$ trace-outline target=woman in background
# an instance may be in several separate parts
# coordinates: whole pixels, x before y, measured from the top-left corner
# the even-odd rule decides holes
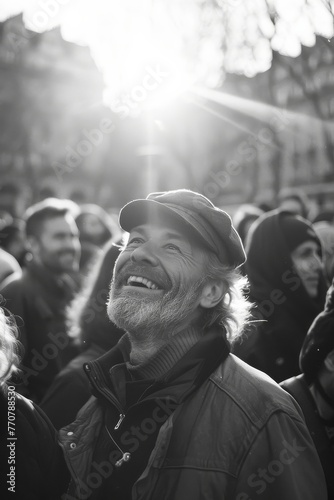
[[[299,353],[306,334],[313,320],[323,308],[328,285],[323,272],[321,243],[312,226],[307,220],[289,212],[274,210],[263,215],[254,223],[248,236],[246,247],[247,260],[245,266],[250,286],[250,299],[257,305],[254,311],[256,330],[248,333],[241,342],[234,346],[234,353],[253,366],[267,373],[278,382],[299,373]]]

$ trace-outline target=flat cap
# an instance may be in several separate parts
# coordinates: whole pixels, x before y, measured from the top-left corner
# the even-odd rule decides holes
[[[125,231],[130,232],[133,228],[150,220],[151,216],[168,214],[184,224],[190,229],[194,230],[205,246],[214,252],[224,264],[226,261],[226,253],[228,257],[228,264],[238,267],[244,263],[246,259],[244,248],[240,238],[232,223],[231,217],[226,212],[215,206],[212,203],[208,198],[194,191],[183,189],[177,190],[151,193],[144,199],[137,199],[130,202],[121,209],[119,220],[120,225]]]

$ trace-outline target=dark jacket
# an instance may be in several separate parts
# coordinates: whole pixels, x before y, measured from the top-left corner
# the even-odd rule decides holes
[[[328,500],[334,500],[334,477],[333,473],[334,469],[334,450],[331,445],[330,440],[327,434],[324,421],[320,417],[315,403],[304,375],[300,375],[282,382],[280,385],[295,398],[302,410],[309,430],[317,450],[325,474],[328,491]]]
[[[300,323],[284,308],[279,308],[272,312],[272,316],[263,322],[255,323],[249,327],[243,338],[236,341],[233,347],[233,353],[252,366],[266,373],[277,382],[279,382],[293,375],[300,373],[299,362],[299,352],[307,331],[300,328]],[[256,320],[258,314],[254,313],[254,319]]]
[[[322,310],[324,305],[327,287],[324,276],[320,277],[318,296],[315,300],[309,296],[298,275],[294,269],[285,234],[281,226],[285,213],[275,210],[264,215],[255,222],[249,235],[246,248],[247,258],[245,269],[250,285],[250,299],[255,305],[253,326],[241,341],[237,342],[233,348],[233,352],[249,364],[266,373],[279,382],[300,373],[299,364],[299,353],[307,332],[313,320]]]
[[[77,281],[70,276],[58,277],[45,268],[37,265],[32,262],[25,269],[22,276],[11,281],[0,291],[5,300],[4,306],[15,316],[19,330],[19,339],[24,347],[24,355],[20,367],[22,371],[21,384],[17,389],[23,394],[36,402],[40,401],[56,375],[77,352],[72,346],[65,327],[65,309],[77,288]]]
[[[72,478],[66,499],[79,499],[130,498],[134,500],[168,500],[201,499],[250,500],[261,494],[262,500],[323,500],[327,499],[324,477],[318,457],[300,412],[293,399],[267,376],[250,367],[226,351],[221,332],[212,332],[203,337],[165,376],[156,381],[124,412],[124,405],[111,388],[110,367],[122,366],[123,355],[118,346],[98,360],[87,364],[86,369],[96,394],[79,413],[76,421],[60,431],[59,437]],[[112,496],[112,491],[100,496],[104,481],[112,481],[122,469],[125,476],[132,460],[136,460],[137,450],[146,443],[156,426],[160,426],[157,438],[152,444],[153,450],[133,486],[131,495]],[[127,420],[140,413],[142,420],[129,430]],[[101,441],[100,436],[105,433],[107,421],[111,439]],[[115,454],[115,440],[123,451]],[[128,462],[126,452],[134,455]],[[122,457],[120,468],[115,464]],[[159,407],[152,410],[152,402]]]
[[[4,500],[12,498],[16,500],[55,500],[59,499],[64,490],[64,486],[68,481],[68,473],[61,450],[57,442],[56,432],[51,423],[38,406],[22,396],[10,391],[0,389],[0,471],[1,475],[0,482],[0,498]],[[16,418],[11,418],[14,412]]]
[[[106,352],[103,348],[95,344],[93,344],[86,350],[68,363],[68,364],[56,377],[40,404],[41,408],[51,420],[57,430],[72,422],[75,418],[77,413],[80,409],[88,400],[91,396],[91,390],[89,381],[83,369],[84,364],[101,356]]]

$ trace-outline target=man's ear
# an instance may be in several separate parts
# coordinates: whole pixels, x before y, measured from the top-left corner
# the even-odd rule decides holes
[[[34,255],[38,254],[40,246],[39,241],[35,236],[29,236],[26,243],[27,249],[33,255]]]
[[[222,282],[212,282],[205,285],[202,292],[199,304],[205,308],[211,308],[217,305],[223,298],[227,290],[227,286]]]

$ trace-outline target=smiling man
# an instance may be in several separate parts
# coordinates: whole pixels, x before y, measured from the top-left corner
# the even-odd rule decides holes
[[[248,322],[250,306],[243,293],[246,282],[237,268],[245,262],[244,249],[228,215],[200,194],[185,189],[151,194],[144,200],[136,200],[126,205],[120,213],[120,226],[129,233],[129,241],[116,261],[108,306],[108,317],[127,332],[115,347],[98,360],[88,363],[84,367],[93,388],[94,395],[79,413],[76,421],[60,431],[60,440],[72,477],[68,490],[62,499],[119,500],[182,500],[186,499],[229,500],[251,500],[259,495],[265,500],[323,500],[327,498],[324,478],[319,461],[299,408],[288,394],[267,376],[244,363],[229,352],[230,344]]]
[[[225,284],[217,280],[205,283],[206,269],[208,258],[202,243],[197,235],[179,221],[171,220],[170,215],[162,214],[158,218],[153,214],[149,221],[134,228],[130,233],[129,241],[118,261],[115,270],[115,281],[112,286],[108,309],[109,317],[127,331],[131,339],[132,348],[130,358],[136,364],[149,358],[167,341],[191,325],[199,322],[206,309],[215,306],[221,299],[225,292]],[[123,227],[127,227],[127,222],[123,221]]]
[[[49,198],[30,207],[25,214],[26,224],[26,237],[31,256],[21,277],[15,278],[4,283],[1,293],[5,300],[5,306],[16,316],[20,333],[20,340],[23,344],[25,351],[21,366],[22,384],[17,389],[37,403],[41,400],[54,377],[75,353],[71,353],[65,325],[65,309],[78,287],[79,282],[78,275],[80,252],[80,246],[76,224],[70,210],[71,202]]]

